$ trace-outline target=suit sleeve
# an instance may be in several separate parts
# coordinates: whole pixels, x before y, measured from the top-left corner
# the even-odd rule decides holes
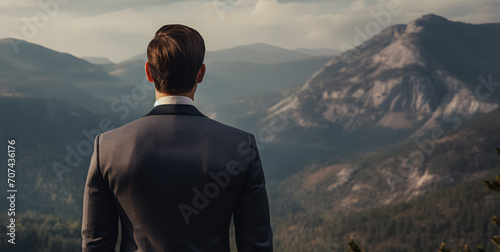
[[[245,186],[241,194],[233,213],[233,217],[235,228],[235,235],[237,247],[239,252],[253,251],[254,252],[273,252],[273,235],[270,223],[269,205],[264,175],[260,158],[254,136],[251,134],[251,155],[248,169],[245,174]]]
[[[94,151],[92,156],[85,186],[83,206],[82,231],[81,230],[82,240],[82,252],[101,251],[115,251],[115,247],[118,233],[118,212],[114,201],[113,194],[103,178],[99,164],[99,140],[100,134],[95,138]]]

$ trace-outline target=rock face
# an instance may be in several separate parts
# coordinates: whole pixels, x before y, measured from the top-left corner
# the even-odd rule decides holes
[[[473,114],[490,112],[499,106],[493,89],[500,86],[495,80],[500,81],[500,47],[494,43],[500,40],[500,24],[484,24],[478,25],[453,22],[439,16],[428,14],[405,25],[396,25],[388,28],[356,48],[331,59],[325,66],[314,74],[300,89],[286,97],[269,110],[269,115],[286,112],[294,115],[292,120],[297,128],[326,128],[334,126],[349,132],[355,132],[359,130],[390,129],[406,129],[414,135],[418,135],[440,125],[443,121],[457,113],[465,117]]]

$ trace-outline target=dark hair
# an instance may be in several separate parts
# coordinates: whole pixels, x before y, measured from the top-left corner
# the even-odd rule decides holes
[[[162,27],[156,32],[155,36],[150,42],[147,49],[147,55],[151,73],[157,90],[162,93],[175,94],[183,93],[191,91],[196,83],[197,74],[204,61],[205,50],[205,46],[203,38],[196,30],[186,26],[177,24],[167,25]]]

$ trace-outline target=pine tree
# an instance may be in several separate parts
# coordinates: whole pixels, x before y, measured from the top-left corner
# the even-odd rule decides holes
[[[496,176],[496,180],[488,181],[490,180],[484,180],[483,183],[487,189],[499,192],[500,190],[500,174]],[[496,235],[490,240],[497,246],[497,251],[500,251],[500,236]],[[492,216],[492,221],[496,226],[500,226],[500,219],[496,216]],[[498,148],[497,150],[496,148],[497,155],[499,155],[500,157],[500,148]],[[480,251],[479,249],[478,247],[478,251]]]
[[[361,249],[355,242],[352,238],[351,239],[348,243],[348,247],[350,252],[363,252],[365,251]]]

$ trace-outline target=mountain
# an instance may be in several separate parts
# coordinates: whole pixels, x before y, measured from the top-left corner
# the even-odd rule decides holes
[[[486,113],[498,108],[499,92],[493,92],[500,79],[500,58],[495,56],[500,54],[500,49],[495,43],[500,37],[500,24],[469,24],[451,21],[430,13],[405,25],[396,25],[388,28],[356,48],[331,59],[322,69],[318,71],[299,89],[292,93],[287,93],[285,97],[268,110],[268,118],[278,113],[293,113],[293,126],[288,127],[282,134],[286,135],[289,130],[293,136],[298,128],[321,132],[331,127],[347,134],[351,133],[358,137],[366,133],[381,132],[380,137],[396,138],[394,132],[402,132],[397,138],[402,139],[411,135],[417,136],[437,127],[444,127],[446,121],[453,121],[456,116],[466,117],[479,113]],[[310,141],[319,141],[320,135]],[[330,138],[335,142],[335,135]]]
[[[81,211],[82,195],[81,190],[84,184],[88,167],[88,161],[92,153],[95,130],[99,131],[102,124],[103,117],[88,110],[52,99],[26,96],[13,96],[2,94],[0,98],[0,114],[9,120],[0,121],[0,139],[7,141],[13,138],[16,142],[16,184],[19,198],[31,199],[17,204],[17,212],[21,213],[30,210],[48,214],[55,214],[67,216],[73,216]],[[1,180],[0,186],[7,188],[7,180]],[[0,202],[3,209],[7,209],[7,202]],[[1,161],[7,162],[7,157],[0,157]],[[110,124],[116,127],[117,123],[110,120]],[[3,191],[0,195],[7,197]],[[54,165],[56,162],[61,165]]]
[[[205,62],[207,65],[207,77],[215,82],[219,82],[223,83],[236,81],[241,82],[250,82],[265,87],[272,83],[274,88],[287,88],[301,85],[307,78],[331,58],[333,51],[329,49],[302,49],[290,50],[261,43],[256,44],[246,45],[215,51],[207,51],[205,57]],[[147,60],[146,54],[140,54],[122,62],[115,64],[110,64],[101,66],[107,72],[113,76],[126,80],[132,80],[136,82],[142,81],[144,77],[144,65]],[[256,90],[261,88],[252,86],[251,89]],[[219,77],[230,79],[219,80]],[[256,75],[257,71],[260,75]]]
[[[134,61],[143,61],[144,63],[148,61],[147,57],[146,52],[139,54],[123,61],[121,62]]]
[[[273,166],[275,174],[290,174],[270,187],[275,231],[279,237],[283,251],[307,251],[311,248],[340,248],[352,237],[370,251],[433,251],[443,242],[456,249],[464,244],[486,246],[488,250],[493,249],[490,240],[496,231],[489,218],[497,212],[498,206],[495,195],[488,192],[481,183],[483,179],[494,178],[500,165],[494,150],[500,146],[498,134],[500,113],[497,89],[500,85],[499,50],[495,43],[500,37],[500,24],[469,24],[450,21],[430,13],[405,25],[392,26],[356,48],[332,59],[300,88],[286,93],[269,110],[262,127],[269,129],[274,125],[278,116],[287,116],[288,123],[282,130],[274,132],[274,146],[309,146],[323,152],[305,164],[302,155],[315,156],[305,152],[288,154],[288,159],[294,159],[300,168]]]
[[[281,191],[286,191],[288,195],[300,202],[300,209],[306,209],[313,208],[325,211],[356,210],[402,201],[406,201],[429,192],[438,187],[460,184],[464,181],[474,180],[480,184],[482,178],[500,168],[500,160],[496,157],[494,149],[500,147],[500,136],[496,133],[500,125],[500,110],[497,109],[489,113],[476,115],[455,129],[445,130],[439,138],[431,133],[422,138],[389,148],[375,149],[361,155],[339,158],[324,159],[313,162],[280,183]],[[314,196],[309,198],[306,202],[301,202],[305,195]],[[275,204],[280,204],[278,199]]]
[[[243,45],[230,48],[212,51],[206,51],[205,58],[205,63],[216,62],[236,62],[240,61],[245,62],[269,64],[300,60],[312,56],[330,56],[340,54],[335,50],[326,48],[314,49],[306,49],[300,48],[293,50],[291,50],[263,43],[254,43],[256,44]],[[147,61],[146,53],[141,53],[131,58],[124,61],[124,62],[131,61],[135,61],[139,60],[145,62]]]
[[[84,57],[81,59],[83,59],[93,64],[99,65],[112,64],[113,64],[113,62],[107,58],[103,57]]]
[[[263,43],[238,46],[233,48],[214,51],[206,51],[205,61],[208,63],[213,62],[242,61],[256,63],[279,63],[298,60],[308,57],[308,54],[292,50],[282,48]]]
[[[481,184],[482,180],[494,178],[500,167],[500,161],[494,150],[500,146],[500,136],[497,131],[500,126],[500,109],[485,114],[477,114],[454,130],[448,130],[439,138],[432,138],[432,133],[419,141],[423,143],[408,142],[396,147],[373,151],[357,156],[319,160],[304,167],[298,172],[270,188],[270,200],[275,222],[274,230],[283,244],[283,251],[309,251],[305,248],[319,246],[317,240],[310,237],[320,237],[340,247],[352,238],[371,251],[432,251],[443,242],[457,250],[466,243],[473,247],[480,244],[493,251],[490,240],[497,230],[490,218],[498,212],[497,192],[490,192]]]
[[[118,78],[108,73],[100,66],[66,53],[62,53],[42,46],[15,39],[8,38],[0,40],[0,94],[15,96],[24,96],[54,99],[75,106],[84,108],[94,113],[108,116],[116,119],[117,113],[113,112],[112,104],[117,100],[121,101],[130,96],[138,84],[126,79]],[[143,114],[148,112],[141,107],[146,98],[130,110],[135,114]],[[18,45],[15,51],[12,44]],[[148,106],[153,98],[150,98]]]
[[[17,156],[19,198],[32,199],[18,205],[19,213],[30,210],[50,214],[58,214],[75,217],[81,209],[81,192],[86,174],[96,131],[103,132],[102,127],[116,127],[145,114],[149,109],[154,99],[148,100],[146,95],[134,103],[133,97],[138,97],[137,85],[110,75],[101,67],[66,53],[58,52],[45,47],[20,40],[2,39],[0,43],[0,113],[6,120],[0,120],[0,139],[15,139],[18,147]],[[0,186],[6,187],[6,181],[1,181]],[[142,105],[147,104],[147,111]]]
[[[266,108],[241,103],[252,103],[256,101],[267,104],[271,101],[277,101],[275,93],[302,85],[311,75],[332,58],[328,55],[315,56],[301,55],[292,61],[290,55],[296,55],[296,52],[263,44],[236,47],[230,50],[207,52],[207,72],[203,83],[199,86],[196,96],[196,103],[204,113],[212,115],[217,119],[229,124],[251,130],[255,129],[255,119],[251,124],[246,118],[248,113],[262,115]],[[144,65],[147,60],[143,54],[116,64],[99,65],[103,70],[115,77],[133,83],[145,83]],[[251,62],[251,59],[244,59],[236,57],[252,50],[259,50],[260,47],[282,53],[272,55],[275,63],[261,63]],[[210,58],[219,59],[222,61],[211,61]]]
[[[224,61],[207,63],[206,83],[202,83],[199,97],[206,96],[207,98],[227,100],[228,97],[232,101],[246,97],[254,97],[258,95],[270,94],[300,86],[312,74],[329,60],[330,56],[318,56],[316,57],[309,57],[299,60],[268,64],[262,63]],[[241,92],[241,87],[245,87],[245,92]],[[208,87],[203,90],[203,86]]]
[[[312,56],[327,56],[325,55],[332,56],[336,56],[341,54],[341,52],[337,50],[328,48],[319,48],[315,49],[303,48],[298,48],[293,51],[295,51]]]

